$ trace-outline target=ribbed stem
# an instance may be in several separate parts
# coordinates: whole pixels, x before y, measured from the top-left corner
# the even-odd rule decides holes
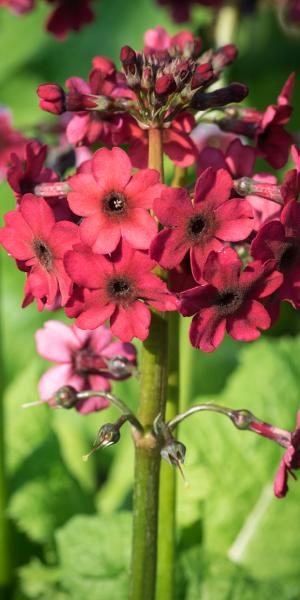
[[[158,502],[160,455],[158,445],[152,434],[153,421],[160,411],[164,415],[165,409],[167,382],[168,350],[168,324],[165,316],[154,313],[152,317],[149,335],[143,346],[141,368],[140,400],[138,417],[145,430],[145,435],[136,435],[134,498],[132,556],[130,594],[130,600],[154,600],[156,580],[157,543]],[[162,132],[158,129],[149,129],[149,167],[157,169],[160,173],[163,181],[163,161]]]
[[[0,314],[0,399],[0,538],[1,542],[0,557],[0,597],[9,598],[9,590],[12,579],[9,524],[7,518],[7,497],[8,493],[7,488],[6,467],[5,444],[4,409],[3,399],[4,400],[5,374],[3,350],[2,346],[1,323],[1,312]],[[0,262],[0,284],[2,287],[1,266]]]
[[[174,568],[176,552],[176,468],[163,461],[161,465],[159,501],[158,556],[156,600],[174,600]],[[169,335],[168,388],[166,408],[166,420],[170,420],[174,418],[179,410],[179,315],[176,311],[169,314]]]

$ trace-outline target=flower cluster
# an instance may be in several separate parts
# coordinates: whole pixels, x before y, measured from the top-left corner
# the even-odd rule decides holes
[[[281,301],[287,301],[296,309],[300,308],[300,210],[297,202],[300,190],[300,154],[287,127],[292,111],[293,73],[287,80],[276,101],[263,111],[239,104],[247,94],[247,87],[238,83],[210,89],[237,54],[234,45],[202,52],[201,40],[186,31],[171,37],[161,27],[146,32],[143,53],[126,46],[121,49],[122,71],[107,57],[95,56],[87,82],[79,77],[68,78],[65,88],[51,83],[39,85],[40,107],[56,116],[56,124],[39,128],[40,139],[28,141],[12,129],[5,112],[3,116],[3,166],[7,171],[7,179],[16,199],[16,208],[5,215],[5,225],[0,231],[0,242],[25,276],[23,307],[35,301],[39,310],[63,309],[76,322],[70,327],[52,319],[36,334],[38,353],[56,363],[40,380],[41,399],[53,405],[53,398],[58,388],[71,399],[67,407],[74,406],[82,413],[103,409],[108,404],[112,381],[132,375],[136,364],[136,352],[130,342],[135,338],[144,340],[148,337],[153,311],[177,311],[185,317],[191,317],[190,337],[191,345],[210,353],[220,345],[226,332],[235,340],[252,341],[278,319]],[[149,141],[152,137],[174,164],[174,184],[164,184],[158,170],[148,167]],[[276,496],[284,496],[288,473],[298,466],[296,435],[291,434],[276,483]],[[275,169],[284,167],[290,155],[294,164],[278,182],[275,173],[256,173],[256,158],[261,157]],[[50,132],[58,137],[58,146],[49,150],[43,142],[43,131]],[[194,179],[191,171],[186,185],[187,167],[194,167]]]

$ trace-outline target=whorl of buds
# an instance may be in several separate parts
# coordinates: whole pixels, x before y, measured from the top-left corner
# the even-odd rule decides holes
[[[191,101],[191,105],[194,109],[201,110],[205,110],[209,108],[213,108],[220,107],[233,102],[239,102],[243,100],[248,94],[249,90],[247,86],[243,84],[239,83],[233,83],[228,86],[208,93],[204,93],[200,90],[194,94]]]

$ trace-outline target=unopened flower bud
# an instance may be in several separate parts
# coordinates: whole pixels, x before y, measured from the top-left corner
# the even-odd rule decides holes
[[[124,46],[121,48],[120,55],[120,59],[123,65],[124,70],[127,75],[128,70],[129,71],[133,74],[135,71],[135,67],[137,60],[135,51],[129,46]]]
[[[244,196],[251,194],[282,204],[283,203],[283,199],[281,187],[275,184],[266,183],[257,181],[253,179],[247,177],[243,177],[234,181],[234,188],[239,195]]]
[[[212,60],[212,64],[214,71],[219,72],[225,67],[232,63],[236,59],[238,52],[237,47],[233,44],[227,44],[216,51],[213,56]]]
[[[200,87],[209,82],[214,78],[214,74],[210,63],[204,63],[206,64],[201,64],[197,66],[191,80],[191,89],[193,90]]]
[[[244,430],[248,429],[252,422],[254,418],[253,414],[250,411],[241,409],[243,410],[233,410],[231,416],[231,418],[235,426],[239,429]]]
[[[61,86],[54,84],[40,84],[37,89],[37,93],[40,99],[40,105],[41,109],[51,113],[59,115],[66,111],[65,100],[65,93]]]
[[[209,108],[214,108],[223,106],[229,103],[242,101],[248,94],[249,91],[247,86],[243,84],[237,83],[233,83],[228,86],[214,91],[215,92],[205,93],[201,92],[200,90],[193,95],[191,102],[191,106],[198,110],[205,110]]]
[[[146,68],[145,66],[142,72],[141,83],[141,88],[145,90],[149,90],[152,88],[153,84],[153,74],[152,70],[150,66],[147,66]]]
[[[162,75],[157,78],[155,84],[155,91],[156,95],[161,96],[165,96],[170,95],[170,94],[175,92],[177,88],[175,80],[173,76],[168,74],[164,75]]]
[[[136,371],[136,367],[124,356],[116,356],[106,361],[107,363],[108,369],[111,375],[117,379],[125,378],[131,375]]]
[[[117,443],[120,439],[120,432],[119,430],[120,426],[118,422],[114,423],[108,423],[103,425],[99,430],[95,441],[94,446],[90,452],[82,457],[84,461],[87,461],[90,456],[98,449],[108,447]]]
[[[52,406],[52,405],[61,407],[67,409],[73,408],[77,402],[77,391],[74,387],[66,385],[57,390],[54,396],[53,401],[49,401],[49,405]]]
[[[186,447],[180,442],[176,440],[172,439],[161,449],[161,457],[165,460],[172,465],[179,466],[179,464],[184,464],[186,452]]]

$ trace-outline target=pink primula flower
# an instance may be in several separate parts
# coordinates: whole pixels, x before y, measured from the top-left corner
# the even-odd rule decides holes
[[[79,246],[65,255],[65,267],[73,281],[78,285],[84,288],[82,301],[77,303],[75,314],[72,309],[67,309],[68,316],[75,316],[79,314],[76,321],[77,326],[84,329],[94,329],[109,319],[113,334],[117,336],[124,342],[129,341],[134,337],[144,340],[148,336],[151,317],[148,304],[161,311],[176,309],[176,301],[162,280],[151,272],[155,265],[145,253],[136,251],[123,241],[110,258],[93,253],[89,247]]]
[[[297,415],[296,431],[292,432],[290,435],[290,444],[287,448],[280,463],[276,476],[274,484],[274,492],[277,498],[281,498],[285,497],[288,491],[288,475],[291,475],[295,480],[296,477],[292,470],[300,468],[300,410]]]
[[[95,14],[91,8],[92,0],[45,0],[50,4],[54,5],[54,9],[49,15],[46,26],[47,30],[59,39],[64,40],[70,30],[78,31],[86,24],[90,23],[94,20]]]
[[[121,237],[131,244],[134,248],[147,249],[157,230],[157,224],[147,209],[152,208],[153,202],[159,196],[164,186],[159,183],[159,173],[151,169],[145,169],[133,175],[131,162],[126,153],[120,147],[109,150],[103,148],[95,152],[91,162],[91,173],[80,173],[70,178],[68,182],[73,191],[68,194],[68,201],[71,209],[75,214],[85,217],[80,226],[80,234],[83,242],[91,246],[95,253],[110,253],[116,249]]]
[[[0,181],[5,176],[10,162],[10,157],[12,152],[17,152],[20,157],[23,158],[25,153],[25,147],[28,141],[22,134],[22,133],[12,127],[12,121],[10,112],[5,107],[0,107]]]
[[[271,324],[271,319],[261,300],[275,291],[282,284],[282,274],[274,270],[273,263],[263,265],[257,261],[252,263],[242,270],[242,263],[234,249],[228,247],[221,252],[211,252],[207,260],[200,285],[180,294],[179,307],[181,313],[185,316],[190,316],[194,315],[190,330],[190,340],[193,346],[207,352],[212,352],[219,346],[223,339],[226,330],[233,339],[248,341],[254,340],[260,336],[260,330],[268,329]],[[203,279],[207,282],[203,286]]]
[[[281,300],[287,300],[296,308],[300,308],[300,204],[292,200],[283,209],[280,216],[280,220],[275,220],[265,224],[258,232],[251,245],[251,254],[256,259],[265,262],[273,259],[275,263],[275,268],[283,274],[283,283],[276,295],[279,304]]]
[[[252,231],[253,225],[252,209],[244,199],[237,198],[231,199],[232,180],[228,172],[222,169],[215,171],[211,168],[207,168],[198,178],[195,189],[194,204],[185,188],[170,188],[163,191],[161,199],[154,202],[154,211],[160,221],[166,228],[159,232],[151,244],[150,251],[151,257],[157,261],[163,268],[171,269],[180,263],[188,251],[190,251],[192,273],[195,278],[199,278],[208,255],[213,250],[221,250],[224,246],[224,242],[232,242],[246,239]]]
[[[79,329],[74,325],[68,326],[58,321],[50,320],[45,323],[43,329],[39,329],[36,333],[36,343],[38,353],[47,360],[58,363],[47,371],[39,381],[39,390],[41,398],[46,401],[50,399],[60,387],[67,385],[74,387],[77,391],[88,390],[111,391],[111,386],[109,379],[114,378],[108,369],[110,359],[117,357],[123,357],[133,365],[136,365],[136,348],[131,344],[112,341],[112,332],[105,326],[101,326],[92,331]],[[105,408],[109,403],[105,398],[95,397],[79,401],[75,407],[83,414]]]
[[[44,166],[47,155],[47,146],[41,144],[37,141],[33,141],[26,144],[25,153],[26,157],[24,161],[17,153],[11,153],[10,166],[7,173],[7,180],[10,186],[13,190],[18,201],[26,193],[34,192],[35,186],[40,183],[50,182],[58,180],[58,175],[52,170]]]
[[[184,31],[180,32],[173,36],[170,36],[164,28],[160,26],[158,26],[153,29],[147,30],[144,35],[144,44],[145,42],[144,53],[147,54],[155,54],[175,47],[183,51],[186,44],[192,44],[194,41],[194,37],[192,33],[188,31]]]
[[[53,304],[59,296],[62,305],[66,304],[72,290],[72,282],[65,270],[63,263],[64,252],[71,249],[78,239],[78,227],[73,223],[66,221],[56,222],[53,212],[44,199],[36,197],[31,194],[26,194],[22,200],[21,207],[17,210],[8,212],[4,217],[6,225],[0,232],[0,241],[5,249],[12,257],[21,262],[22,270],[27,272],[27,279],[25,287],[25,297],[22,306],[27,306],[35,298],[40,311],[47,305]]]
[[[243,145],[237,137],[228,146],[225,152],[218,148],[208,147],[204,148],[197,158],[197,173],[198,175],[206,169],[206,168],[211,167],[215,169],[223,169],[227,170],[233,178],[239,178],[244,176],[251,177],[253,173],[256,156],[255,150],[249,146]]]
[[[112,114],[104,111],[86,111],[73,114],[66,128],[66,133],[69,143],[74,144],[85,144],[89,146],[100,142],[108,146],[118,145],[124,142],[124,126],[127,132],[124,116]],[[133,93],[127,88],[124,75],[116,71],[114,63],[107,58],[99,56],[93,59],[93,68],[89,75],[89,79],[88,83],[78,77],[73,77],[67,80],[66,85],[70,92],[75,92],[79,94],[84,94],[103,95],[107,97],[115,98],[120,96],[125,97],[132,97]]]
[[[169,126],[163,128],[163,144],[165,154],[177,165],[183,167],[187,167],[192,165],[198,157],[198,150],[190,135],[195,123],[194,117],[187,112],[183,112],[173,119]],[[146,129],[141,129],[135,121],[131,120],[129,125],[130,129],[130,135],[128,153],[131,159],[133,166],[137,168],[144,168],[147,166],[148,154],[148,133]]]

